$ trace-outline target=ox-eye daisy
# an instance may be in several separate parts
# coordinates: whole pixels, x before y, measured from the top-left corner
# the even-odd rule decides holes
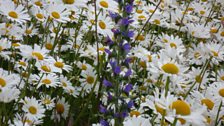
[[[2,2],[0,8],[0,10],[1,14],[6,16],[7,18],[7,19],[17,22],[21,24],[21,23],[25,23],[28,20],[30,20],[30,18],[28,14],[27,15],[27,10],[25,10],[25,9],[22,5],[18,5],[16,8],[16,5],[11,1],[7,1],[9,0]]]
[[[43,85],[45,85],[48,89],[50,87],[54,87],[54,88],[58,86],[59,82],[57,77],[53,74],[49,74],[45,75],[45,74],[41,77],[36,79],[39,80],[40,80],[40,82],[37,86],[37,88],[38,88]]]
[[[59,22],[65,23],[70,20],[68,16],[69,16],[70,12],[66,10],[65,6],[63,5],[49,5],[48,10],[47,8],[47,13],[50,17],[51,18],[56,21]]]
[[[21,102],[24,104],[22,108],[22,109],[26,114],[28,119],[29,119],[34,121],[42,118],[46,115],[44,115],[45,110],[43,106],[36,98],[32,97],[31,98],[25,97],[25,99]]]
[[[118,8],[118,3],[116,1],[112,0],[97,0],[96,3],[97,1],[97,5],[98,7],[104,9],[102,10],[106,10],[114,12],[118,12],[119,11]]]
[[[69,110],[70,104],[69,106],[68,102],[66,102],[64,97],[63,97],[57,101],[55,105],[55,109],[52,114],[52,118],[57,120],[60,121],[61,117],[65,119],[67,118]]]

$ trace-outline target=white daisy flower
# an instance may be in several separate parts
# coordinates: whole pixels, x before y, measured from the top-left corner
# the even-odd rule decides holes
[[[22,109],[26,114],[27,118],[33,120],[33,121],[36,120],[43,118],[45,116],[44,114],[45,110],[43,106],[40,102],[40,101],[33,97],[29,98],[27,97],[26,96],[22,102],[24,104],[22,108]]]
[[[28,14],[27,15],[27,10],[21,5],[19,4],[16,8],[16,5],[11,1],[5,1],[1,3],[0,10],[1,14],[4,15],[10,20],[20,23],[20,24],[25,23],[25,22],[30,20],[30,18]]]
[[[37,83],[39,79],[40,81],[40,82],[37,86],[37,88],[39,88],[43,85],[47,87],[46,88],[52,87],[55,88],[58,86],[59,82],[58,77],[56,75],[52,74],[46,74],[48,75],[45,74],[41,77],[37,78]]]

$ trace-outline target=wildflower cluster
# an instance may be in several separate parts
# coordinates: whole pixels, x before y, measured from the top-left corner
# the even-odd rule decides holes
[[[224,0],[103,0],[0,0],[0,102],[0,126],[33,126],[37,125],[76,126],[155,126],[220,126],[224,124],[224,4]]]

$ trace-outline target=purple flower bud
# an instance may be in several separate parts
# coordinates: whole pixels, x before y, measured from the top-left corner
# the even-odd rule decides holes
[[[130,100],[127,105],[129,107],[127,108],[131,108],[135,105],[134,104],[133,100]]]
[[[125,43],[123,46],[123,49],[128,53],[130,51],[131,47],[129,43]]]
[[[127,69],[129,70],[125,73],[125,77],[127,77],[131,75],[132,73],[131,69]]]
[[[108,81],[105,79],[103,81],[104,86],[107,87],[112,87],[112,83]]]
[[[106,44],[111,45],[114,43],[110,38],[108,35],[106,39]]]
[[[113,19],[117,18],[118,16],[118,14],[116,13],[112,13],[114,12],[109,11],[109,16]]]
[[[125,8],[125,12],[129,13],[129,15],[132,11],[133,10],[133,6],[129,4],[130,5],[126,5]]]
[[[124,118],[128,116],[128,112],[122,112],[121,115],[122,118]]]
[[[133,59],[129,58],[126,58],[125,60],[125,64],[128,65],[131,61]]]
[[[127,84],[124,89],[124,92],[128,93],[132,90],[133,86],[132,84]]]
[[[103,50],[109,55],[111,55],[113,53],[108,49]]]
[[[105,107],[102,105],[100,105],[99,109],[101,113],[106,113],[107,111],[106,107]]]
[[[118,66],[116,66],[114,70],[115,75],[116,74],[119,74],[121,72],[121,68]]]
[[[107,95],[108,100],[112,100],[113,97],[112,96],[109,91],[108,93],[107,91],[108,97]]]
[[[109,123],[105,120],[101,119],[100,122],[101,125],[104,126],[109,126]]]

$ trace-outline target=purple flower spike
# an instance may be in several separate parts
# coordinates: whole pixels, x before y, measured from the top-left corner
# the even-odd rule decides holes
[[[112,87],[112,83],[111,82],[106,80],[105,78],[103,81],[104,86],[107,87]]]
[[[132,84],[127,84],[124,89],[124,92],[128,93],[132,90],[133,86]]]

